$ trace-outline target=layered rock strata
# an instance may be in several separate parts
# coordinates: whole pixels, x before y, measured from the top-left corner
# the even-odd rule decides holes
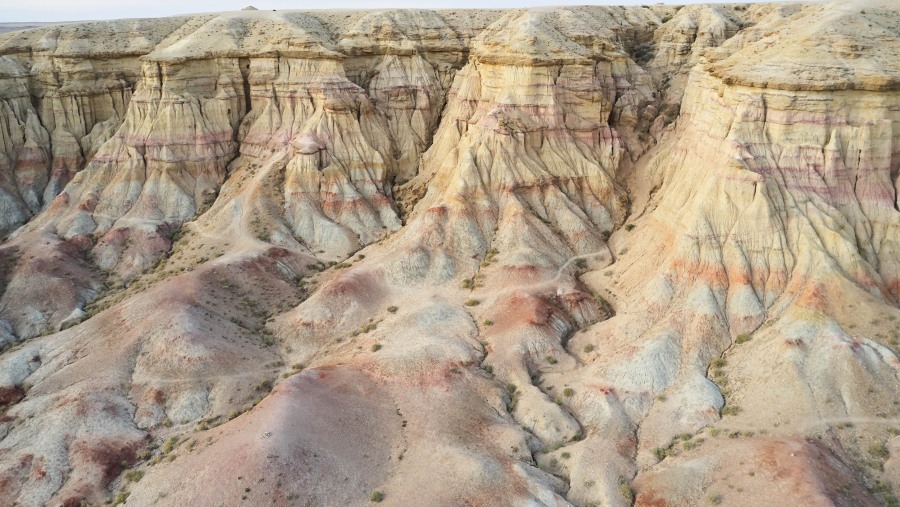
[[[122,502],[137,505],[261,503],[364,504],[371,500],[397,504],[660,505],[690,503],[890,505],[898,478],[895,456],[900,235],[896,74],[900,13],[886,2],[867,5],[819,4],[548,8],[507,11],[264,11],[45,27],[0,38],[0,230],[12,236],[0,246],[0,342],[9,348],[0,355],[0,496],[22,505]]]

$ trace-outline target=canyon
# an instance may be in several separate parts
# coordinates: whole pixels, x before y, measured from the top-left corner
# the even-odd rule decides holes
[[[548,7],[527,9],[244,11],[162,18],[71,23],[0,33],[0,505],[569,505],[582,506],[779,505],[900,506],[900,87],[900,7],[890,0],[860,2]]]

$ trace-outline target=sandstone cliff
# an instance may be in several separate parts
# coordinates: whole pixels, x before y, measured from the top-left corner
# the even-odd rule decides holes
[[[539,8],[510,10],[257,11],[50,26],[0,36],[0,288],[0,505],[127,503],[133,505],[307,504],[356,505],[382,499],[389,504],[666,505],[701,504],[895,505],[900,479],[897,450],[900,289],[900,11],[888,2],[868,3]]]

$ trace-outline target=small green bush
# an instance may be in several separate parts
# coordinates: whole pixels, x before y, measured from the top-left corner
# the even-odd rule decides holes
[[[741,411],[740,407],[734,406],[726,406],[722,408],[721,412],[722,416],[726,416],[737,415]]]
[[[389,306],[386,310],[390,313],[395,313],[398,311],[398,307],[396,306]]]
[[[378,491],[374,491],[371,495],[370,497],[370,501],[373,502],[378,503],[382,502],[384,498],[384,494],[382,492]]]
[[[632,488],[625,479],[620,477],[618,490],[620,494],[624,497],[629,504],[633,502],[634,498],[634,493]]]
[[[130,493],[125,491],[119,491],[112,501],[110,505],[115,506],[125,503],[129,497]]]
[[[376,352],[382,348],[382,345],[377,343],[371,346],[371,350],[372,352]]]
[[[476,306],[480,304],[480,301],[476,299],[468,299],[465,303],[465,305],[471,307]]]
[[[742,344],[748,342],[751,338],[749,334],[743,333],[737,336],[735,340],[735,344]]]
[[[880,459],[886,459],[889,455],[889,451],[886,446],[882,443],[878,443],[870,446],[868,450],[869,454],[874,457]]]

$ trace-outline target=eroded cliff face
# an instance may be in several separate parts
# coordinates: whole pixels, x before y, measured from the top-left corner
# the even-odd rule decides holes
[[[380,495],[392,504],[677,505],[688,503],[854,505],[896,502],[897,320],[900,315],[900,116],[900,12],[887,3],[560,8],[485,11],[257,12],[44,27],[0,38],[0,232],[10,235],[0,247],[0,405],[0,496],[20,505],[120,502],[137,505],[261,503],[362,504]]]

